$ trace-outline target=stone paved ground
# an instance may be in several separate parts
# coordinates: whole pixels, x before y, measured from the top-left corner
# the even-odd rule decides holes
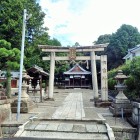
[[[31,111],[34,112],[39,112],[38,119],[32,122],[28,123],[25,127],[24,131],[22,133],[16,134],[16,136],[25,137],[51,138],[64,139],[79,139],[105,140],[109,140],[106,126],[104,122],[104,119],[99,116],[94,110],[93,112],[93,103],[89,102],[90,98],[91,97],[87,95],[86,91],[76,90],[59,90],[55,91],[55,101],[44,101],[47,103],[39,104],[38,108],[37,108]],[[51,107],[51,111],[46,109],[46,107]],[[87,93],[91,95],[91,92]]]
[[[126,119],[116,118],[112,117],[112,115],[109,110],[108,108],[97,108],[95,107],[93,102],[90,102],[90,99],[93,99],[93,91],[88,89],[55,89],[54,92],[54,96],[55,100],[53,101],[47,101],[49,100],[43,101],[41,104],[39,101],[39,97],[38,95],[32,96],[31,97],[35,102],[37,105],[37,107],[31,110],[29,113],[20,115],[20,120],[18,121],[16,121],[16,115],[15,113],[11,114],[11,118],[7,120],[4,121],[3,124],[22,124],[29,120],[30,117],[33,116],[38,116],[39,119],[52,119],[52,116],[55,112],[58,107],[62,106],[62,104],[67,96],[69,95],[69,93],[75,92],[79,93],[80,92],[82,93],[83,101],[83,106],[85,114],[85,115],[84,119],[87,120],[102,120],[102,117],[99,115],[102,115],[108,124],[112,127],[117,126],[123,128],[133,128],[124,120]],[[73,124],[75,123],[73,122],[72,122]]]

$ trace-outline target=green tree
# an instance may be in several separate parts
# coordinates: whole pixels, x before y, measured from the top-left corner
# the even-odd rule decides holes
[[[80,46],[79,42],[75,42],[74,47],[80,47]]]
[[[139,81],[140,77],[140,57],[136,57],[135,59],[134,57],[130,65],[130,73],[131,75],[134,79],[134,83],[136,90],[136,91],[140,98],[140,79]]]
[[[104,34],[106,35],[100,35],[97,40],[98,41],[96,41],[92,43],[99,44],[109,43],[112,35],[108,34]]]
[[[122,58],[127,54],[127,50],[134,47],[138,44],[140,43],[140,34],[137,29],[137,28],[134,27],[130,25],[125,25],[125,24],[123,25],[118,29],[116,33],[112,34],[112,35],[109,46],[108,47],[106,51],[106,53],[108,56],[108,61],[109,61],[108,65],[109,69],[118,67],[118,66],[123,64],[124,62]]]
[[[1,0],[0,3],[0,39],[4,39],[11,43],[11,48],[19,48],[20,50],[21,43],[21,39],[22,33],[21,35],[22,30],[23,10],[27,9],[28,14],[32,14],[32,16],[26,23],[26,30],[25,49],[25,53],[26,58],[24,61],[25,68],[28,68],[35,64],[42,67],[47,71],[49,67],[49,63],[45,64],[46,63],[42,60],[42,56],[44,56],[44,54],[38,47],[39,43],[41,45],[50,45],[61,46],[61,43],[56,39],[55,38],[51,39],[47,32],[48,28],[43,28],[45,14],[37,2],[37,0]]]
[[[105,49],[104,53],[99,53],[102,54],[107,54],[108,58],[108,69],[117,68],[118,66],[123,64],[124,62],[122,58],[127,54],[127,50],[134,47],[138,44],[140,43],[140,33],[139,33],[137,28],[130,25],[123,24],[116,32],[111,35],[103,35],[99,36],[98,40],[94,42],[97,44],[107,43],[109,43],[108,47]]]
[[[27,9],[28,13],[32,13],[32,17],[30,19],[27,23],[27,31],[26,37],[28,42],[32,42],[43,30],[44,32],[44,28],[42,28],[43,23],[45,22],[43,20],[45,16],[46,15],[42,12],[41,8],[37,2],[36,4],[36,0],[1,0],[0,3],[0,39],[4,39],[11,43],[11,47],[13,48],[15,48],[13,47],[20,48],[21,44],[21,34],[22,28],[23,10],[26,9]],[[26,41],[26,46],[28,46],[27,42]]]
[[[0,40],[0,69],[5,70],[6,70],[6,78],[7,76],[6,85],[6,94],[9,99],[11,96],[11,69],[14,70],[18,68],[19,68],[20,52],[20,50],[16,48],[11,48],[11,44],[8,42],[4,40]]]

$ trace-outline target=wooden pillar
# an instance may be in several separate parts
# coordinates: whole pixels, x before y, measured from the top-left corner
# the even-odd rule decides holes
[[[74,74],[73,76],[73,88],[74,86]]]
[[[82,74],[81,76],[81,88],[82,86]]]
[[[107,70],[107,55],[101,55],[101,100],[104,101],[108,101],[108,85]]]
[[[92,82],[94,95],[94,99],[98,99],[99,97],[98,93],[98,89],[97,76],[96,63],[95,53],[93,50],[91,53],[91,64],[92,78]]]
[[[46,78],[45,83],[45,95],[48,94],[48,82]]]
[[[54,85],[54,76],[55,62],[55,52],[51,52],[50,61],[51,59],[50,64],[50,69],[49,82],[49,89],[48,98],[53,99],[53,95]]]
[[[42,95],[42,75],[41,74],[39,75],[40,79],[40,102],[42,102],[42,98],[43,100]]]

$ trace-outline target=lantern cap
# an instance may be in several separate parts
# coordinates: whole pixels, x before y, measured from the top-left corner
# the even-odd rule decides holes
[[[127,79],[129,77],[125,75],[124,75],[122,70],[118,70],[117,74],[114,79],[118,79],[116,80],[123,79]]]

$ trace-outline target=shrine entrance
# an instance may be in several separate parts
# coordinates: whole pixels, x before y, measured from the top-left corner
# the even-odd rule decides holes
[[[43,52],[50,52],[50,56],[48,57],[43,57],[43,60],[49,60],[50,62],[50,67],[49,84],[49,88],[48,97],[49,99],[53,99],[54,81],[54,77],[55,63],[56,59],[57,61],[64,60],[76,61],[85,60],[91,60],[91,67],[92,77],[93,95],[94,95],[93,97],[94,99],[98,99],[99,97],[98,89],[97,76],[96,64],[96,60],[100,60],[101,68],[101,100],[103,101],[107,101],[108,99],[108,90],[107,73],[107,57],[108,56],[104,55],[99,56],[95,55],[95,52],[104,51],[104,47],[105,48],[109,45],[107,44],[96,44],[98,45],[88,46],[72,47],[68,48],[70,47],[51,46],[47,45],[39,45],[39,48],[42,49]],[[78,52],[84,52],[82,53],[89,52],[90,54],[90,56],[76,56],[77,51]],[[59,52],[67,53],[70,55],[66,56],[57,56],[58,51]]]
[[[91,86],[89,79],[89,77],[91,74],[91,72],[87,71],[81,67],[77,62],[71,69],[63,73],[65,77],[64,83],[63,83],[65,88],[90,88]]]

